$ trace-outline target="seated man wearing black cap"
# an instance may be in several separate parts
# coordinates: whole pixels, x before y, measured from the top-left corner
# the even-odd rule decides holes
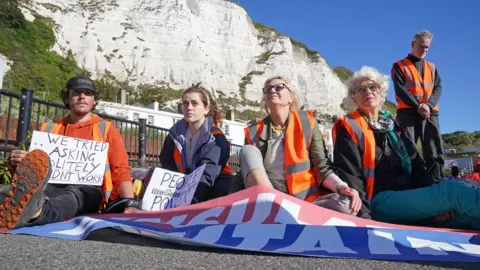
[[[102,187],[87,185],[79,185],[47,184],[51,174],[50,161],[49,157],[43,150],[34,150],[30,152],[14,150],[8,158],[8,164],[12,177],[11,189],[7,196],[0,199],[0,231],[5,231],[26,226],[40,225],[68,220],[76,216],[98,212],[103,209],[108,201],[119,198],[133,198],[133,190],[128,159],[123,140],[117,128],[110,122],[104,120],[92,112],[99,99],[99,93],[91,79],[85,76],[77,76],[70,79],[67,83],[66,88],[61,90],[60,96],[64,103],[66,108],[70,110],[70,114],[55,123],[45,123],[41,126],[40,131],[52,133],[86,140],[103,141],[109,143],[106,166]],[[125,212],[137,211],[133,208],[126,208]]]

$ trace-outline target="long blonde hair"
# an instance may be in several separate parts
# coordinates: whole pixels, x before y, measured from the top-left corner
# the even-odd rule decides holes
[[[271,81],[276,80],[280,80],[284,82],[287,87],[290,91],[290,94],[292,98],[292,102],[290,106],[290,111],[298,110],[298,98],[296,92],[291,83],[290,80],[285,77],[281,76],[276,76],[268,79],[264,82],[264,86],[268,85]],[[270,115],[270,112],[266,105],[265,96],[266,95],[262,94],[261,103],[262,109],[268,114],[266,115]]]

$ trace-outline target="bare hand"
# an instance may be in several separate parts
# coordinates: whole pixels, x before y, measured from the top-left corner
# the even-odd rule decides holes
[[[423,103],[419,105],[417,112],[425,119],[426,119],[430,118],[430,114],[431,112],[430,108],[427,104]]]
[[[138,209],[134,207],[129,207],[125,209],[124,212],[125,213],[139,213],[144,211],[142,210]]]
[[[27,151],[19,150],[13,150],[9,158],[9,164],[14,170],[18,165],[28,153]]]
[[[357,212],[361,209],[362,203],[362,202],[357,191],[355,189],[347,187],[348,186],[343,186],[338,189],[338,193],[346,196],[350,197],[351,201],[350,208],[354,213],[359,213]]]

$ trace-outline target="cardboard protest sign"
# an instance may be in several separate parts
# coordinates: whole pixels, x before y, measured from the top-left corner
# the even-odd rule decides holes
[[[37,149],[43,150],[49,155],[52,168],[52,174],[48,183],[59,184],[91,185],[98,186],[102,186],[108,150],[108,143],[81,139],[37,131],[34,131],[32,137],[29,151]]]
[[[153,173],[150,181],[144,195],[142,202],[142,210],[149,211],[154,211],[175,208],[181,206],[190,205],[199,182],[205,168],[205,164],[188,175],[159,168],[156,168]]]

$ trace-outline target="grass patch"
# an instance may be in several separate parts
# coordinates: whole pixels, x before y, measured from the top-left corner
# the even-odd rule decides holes
[[[255,62],[258,64],[265,64],[272,56],[284,54],[286,52],[284,51],[274,52],[273,49],[270,49],[259,56],[257,61]]]
[[[241,78],[241,80],[239,84],[238,83],[240,96],[242,100],[242,105],[246,105],[247,98],[246,97],[246,87],[248,84],[252,84],[252,77],[255,75],[262,75],[266,72],[262,71],[252,71],[248,73],[248,74]]]
[[[294,39],[290,37],[289,38],[289,39],[293,46],[304,49],[306,53],[310,60],[314,62],[318,62],[319,61],[321,57],[319,52],[314,50],[309,49],[305,44]],[[277,35],[281,36],[288,37],[288,36],[280,32],[276,29],[272,27],[268,27],[263,24],[264,23],[257,22],[253,24],[257,30],[264,32],[269,31],[274,33]],[[265,40],[261,43],[262,45],[267,43],[271,41],[271,39],[265,38],[264,37]]]

